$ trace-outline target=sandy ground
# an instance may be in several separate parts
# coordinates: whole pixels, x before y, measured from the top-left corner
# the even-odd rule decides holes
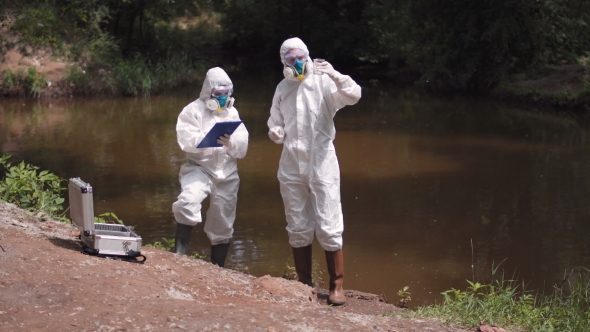
[[[220,268],[207,262],[144,246],[141,253],[148,258],[141,264],[81,254],[76,228],[50,219],[42,222],[39,217],[0,201],[0,331],[152,331],[175,330],[202,331],[433,331],[465,331],[443,326],[436,321],[407,319],[399,316],[401,309],[384,302],[379,296],[347,290],[347,304],[339,308],[325,305],[326,291],[309,287],[294,281],[267,276],[256,277],[232,270]],[[393,312],[393,316],[382,315]]]
[[[63,57],[58,57],[54,56],[51,48],[32,49],[31,47],[25,47],[22,49],[17,45],[18,37],[11,33],[8,28],[7,22],[0,22],[4,23],[0,28],[0,34],[3,38],[0,41],[4,40],[11,46],[7,48],[1,47],[5,45],[0,44],[0,74],[6,70],[10,70],[14,72],[18,70],[22,70],[26,72],[31,67],[36,69],[38,73],[45,73],[47,81],[57,81],[63,78],[67,68],[73,64],[69,62]]]
[[[1,81],[2,73],[8,69],[14,73],[21,71],[26,74],[29,68],[33,68],[45,77],[46,85],[41,92],[40,97],[47,98],[57,98],[71,95],[73,87],[70,87],[64,80],[68,72],[75,63],[67,60],[65,56],[56,56],[53,52],[51,48],[40,48],[22,47],[17,43],[18,37],[11,33],[5,21],[0,23],[0,99],[2,95],[11,96],[23,96],[25,92],[18,89],[4,88]]]
[[[37,72],[46,74],[47,80],[58,80],[62,78],[69,64],[62,59],[53,58],[49,51],[41,50],[38,51],[33,55],[26,56],[22,54],[15,48],[8,50],[4,56],[4,61],[0,62],[0,73],[6,70],[16,71],[20,69],[26,71],[28,68],[33,67],[37,70]]]

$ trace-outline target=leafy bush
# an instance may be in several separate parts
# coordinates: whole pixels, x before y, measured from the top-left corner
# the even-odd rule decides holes
[[[12,203],[26,210],[37,212],[43,212],[51,217],[59,219],[63,216],[63,208],[64,198],[61,197],[61,192],[67,189],[61,186],[64,179],[46,170],[38,172],[38,167],[28,164],[23,161],[17,165],[13,165],[8,160],[11,154],[5,154],[0,159],[0,164],[6,171],[5,177],[0,182],[0,199],[4,201]]]
[[[14,88],[16,83],[16,78],[14,73],[10,70],[6,70],[3,74],[2,86],[6,89],[10,90]]]
[[[4,92],[13,95],[24,94],[25,86],[25,79],[26,75],[23,69],[19,69],[13,72],[12,70],[8,69],[3,72],[3,76],[2,85]]]
[[[100,66],[109,65],[115,62],[119,59],[120,55],[120,49],[116,39],[111,36],[107,34],[103,34],[93,39],[92,39],[88,46],[91,53],[93,63]]]
[[[90,80],[90,75],[87,75],[86,72],[77,65],[74,65],[67,69],[65,80],[69,85],[72,85],[79,90],[82,89],[86,89],[89,84]]]

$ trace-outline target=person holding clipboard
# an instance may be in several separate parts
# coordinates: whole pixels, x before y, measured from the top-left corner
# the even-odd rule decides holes
[[[245,157],[247,151],[249,134],[239,117],[238,111],[234,106],[235,99],[231,97],[233,90],[233,84],[226,72],[218,66],[208,70],[198,99],[186,106],[179,114],[176,127],[178,144],[182,150],[186,152],[187,162],[182,165],[179,174],[182,191],[172,206],[173,211],[177,224],[175,240],[175,250],[177,254],[186,254],[193,227],[202,221],[201,209],[203,200],[210,195],[210,206],[207,212],[204,229],[211,243],[211,262],[221,267],[224,266],[230,244],[236,213],[237,195],[240,181],[237,170],[237,160]]]

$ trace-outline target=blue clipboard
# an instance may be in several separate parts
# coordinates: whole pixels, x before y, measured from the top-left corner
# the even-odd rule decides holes
[[[217,122],[209,131],[202,140],[197,146],[197,148],[222,147],[222,144],[217,143],[218,138],[226,134],[232,134],[235,130],[242,122],[241,120],[237,121]]]

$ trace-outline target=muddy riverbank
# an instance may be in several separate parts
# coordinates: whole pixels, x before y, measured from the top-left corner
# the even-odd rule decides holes
[[[347,304],[342,307],[330,307],[325,304],[325,290],[311,288],[294,281],[268,276],[256,277],[228,269],[223,269],[206,262],[152,248],[143,247],[142,252],[147,258],[145,264],[139,264],[84,255],[80,251],[75,227],[51,220],[45,220],[5,202],[0,203],[0,330],[57,331],[160,331],[173,329],[199,331],[229,330],[234,331],[464,331],[443,326],[436,321],[412,320],[401,317],[401,309],[385,302],[378,296],[355,291],[347,291]],[[392,316],[382,315],[393,312]]]

